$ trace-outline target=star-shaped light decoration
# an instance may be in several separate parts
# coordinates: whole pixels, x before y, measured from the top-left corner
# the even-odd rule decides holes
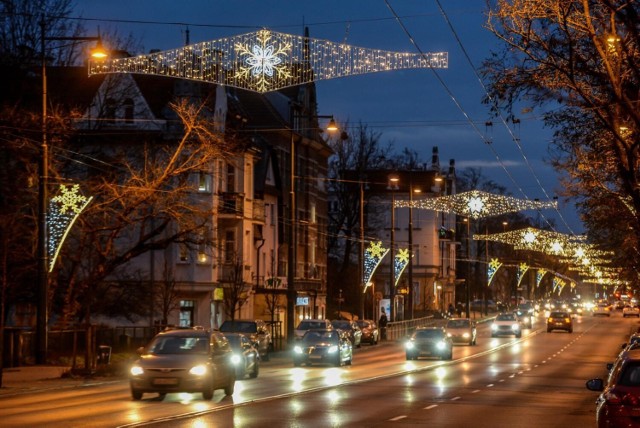
[[[496,273],[503,264],[503,263],[500,262],[498,258],[492,258],[490,262],[487,269],[487,273],[488,281],[487,286],[491,286],[490,285]]]
[[[528,264],[523,262],[519,264],[517,272],[517,286],[519,287],[523,278],[525,274],[529,269],[529,265]]]
[[[538,288],[543,278],[546,274],[548,271],[545,269],[538,269],[536,273],[536,288]]]
[[[452,213],[476,219],[499,215],[518,211],[549,208],[553,208],[557,207],[557,201],[548,201],[548,202],[519,199],[509,196],[494,194],[477,190],[437,197],[410,201],[402,200],[395,201],[394,207],[411,207]]]
[[[365,251],[364,256],[364,264],[363,281],[364,285],[363,294],[367,289],[370,285],[370,280],[381,261],[386,255],[390,250],[383,248],[381,241],[374,242],[372,241],[369,246]]]
[[[264,29],[257,32],[256,40],[250,45],[241,43],[237,43],[235,47],[239,57],[243,60],[245,67],[240,68],[236,75],[237,79],[248,80],[249,73],[255,81],[254,84],[258,92],[265,92],[269,90],[273,83],[271,78],[278,74],[277,78],[281,80],[287,79],[291,77],[291,70],[285,66],[284,59],[290,55],[292,47],[290,43],[285,40],[281,40],[277,47],[273,44],[278,40],[272,40],[272,33],[268,30]]]
[[[512,245],[517,250],[526,250],[542,252],[554,255],[565,256],[573,251],[573,247],[583,240],[583,236],[570,235],[542,229],[528,227],[526,228],[492,234],[474,234],[473,240],[487,240]]]
[[[395,285],[397,285],[402,274],[409,262],[409,249],[399,249],[395,257],[394,265]]]
[[[49,258],[49,271],[52,271],[63,243],[77,218],[90,202],[93,198],[88,198],[79,193],[79,185],[76,184],[69,187],[62,185],[59,186],[60,193],[49,201],[49,211],[47,217],[48,239],[46,244]]]

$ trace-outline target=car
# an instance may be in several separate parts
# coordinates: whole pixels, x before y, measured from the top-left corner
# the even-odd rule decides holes
[[[533,322],[535,315],[535,308],[531,302],[526,302],[518,305],[515,311],[516,314],[521,321],[525,328],[533,328]]]
[[[224,389],[225,395],[233,395],[236,378],[236,369],[232,361],[233,352],[227,339],[220,332],[194,329],[179,329],[164,331],[156,335],[147,346],[138,349],[139,357],[131,366],[129,372],[129,380],[131,393],[133,400],[140,400],[144,393],[158,393],[162,399],[168,393],[182,392],[193,393],[200,392],[205,400],[211,400],[216,389]]]
[[[244,379],[248,373],[250,378],[256,378],[259,373],[260,358],[258,350],[254,346],[250,339],[242,333],[225,333],[224,335],[227,339],[233,351],[232,361],[236,368],[236,379]]]
[[[415,360],[422,356],[438,357],[444,360],[451,360],[453,356],[453,343],[450,337],[447,336],[446,330],[442,327],[418,327],[405,343],[405,348],[406,360]]]
[[[331,323],[333,328],[341,330],[347,334],[352,343],[356,348],[360,348],[362,339],[362,332],[359,327],[355,321],[343,320],[332,320]]]
[[[331,322],[327,319],[303,319],[298,325],[294,331],[294,338],[297,340],[302,339],[307,330],[312,329],[333,329]]]
[[[360,329],[362,333],[362,337],[361,341],[369,344],[374,345],[378,344],[380,335],[379,330],[375,321],[371,320],[355,320]]]
[[[607,303],[602,302],[594,306],[592,314],[594,316],[602,315],[605,316],[610,317],[611,313],[611,308],[609,304]]]
[[[468,318],[453,318],[448,320],[445,326],[446,335],[451,339],[453,343],[466,343],[469,345],[476,345],[477,332],[476,327],[476,323]]]
[[[635,306],[628,305],[623,308],[623,317],[634,316],[640,318],[640,308],[637,306]]]
[[[269,354],[272,348],[272,337],[268,327],[263,320],[254,320],[241,319],[237,320],[225,320],[220,327],[219,330],[224,333],[241,333],[246,335],[250,339],[254,346],[259,351],[262,361],[269,361],[270,356]]]
[[[586,382],[587,389],[601,393],[596,401],[596,422],[598,427],[627,427],[638,426],[638,420],[640,416],[640,348],[622,353],[611,368],[607,381],[599,378],[592,379]]]
[[[622,300],[616,300],[613,304],[613,309],[617,310],[621,310],[624,308],[625,304]]]
[[[547,332],[551,332],[554,330],[563,330],[569,333],[573,333],[573,326],[571,316],[568,312],[552,311],[547,319],[547,325],[546,323]]]
[[[497,315],[493,322],[491,326],[491,337],[496,337],[502,335],[514,335],[516,338],[520,338],[522,334],[522,327],[520,321],[518,317],[515,313],[504,312]]]
[[[353,346],[347,335],[338,330],[332,328],[330,329],[312,329],[306,330],[299,342],[295,344],[293,351],[293,365],[297,367],[303,364],[310,365],[314,363],[331,364],[338,367],[344,364],[351,365],[353,356]]]

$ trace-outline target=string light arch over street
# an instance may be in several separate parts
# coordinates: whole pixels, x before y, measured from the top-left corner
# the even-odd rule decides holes
[[[474,190],[466,192],[433,198],[423,199],[411,202],[402,200],[394,202],[396,207],[407,207],[412,206],[416,208],[448,212],[476,219],[500,215],[508,213],[526,210],[552,208],[557,208],[557,201],[534,201],[523,199],[518,199],[514,197],[489,193],[477,190]]]
[[[361,47],[262,29],[255,32],[198,43],[175,49],[132,57],[89,61],[89,75],[112,73],[131,73],[157,75],[215,83],[263,93],[320,80],[394,70],[448,67],[448,54],[444,52],[422,54],[386,51]]]

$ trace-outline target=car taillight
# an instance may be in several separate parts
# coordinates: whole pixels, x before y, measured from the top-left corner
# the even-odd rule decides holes
[[[613,392],[608,392],[604,395],[605,401],[606,399],[607,404],[617,405],[621,405],[622,403],[621,399],[618,395]]]
[[[571,322],[570,318],[564,318],[564,320],[566,323],[570,323]]]
[[[549,319],[548,317],[548,322],[553,322],[554,319],[551,317]]]

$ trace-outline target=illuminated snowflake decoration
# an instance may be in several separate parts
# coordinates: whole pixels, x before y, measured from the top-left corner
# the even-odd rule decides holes
[[[379,265],[381,261],[386,255],[390,250],[382,247],[382,241],[377,242],[370,242],[369,248],[366,249],[364,253],[364,259],[363,282],[365,285],[363,290],[363,294],[370,285],[370,281],[375,271]]]
[[[529,245],[534,243],[536,240],[537,234],[534,232],[530,230],[526,232],[523,237],[523,241],[524,243]]]
[[[493,258],[489,264],[487,270],[487,286],[491,286],[490,285],[495,275],[499,269],[503,264],[497,258]]]
[[[91,197],[87,198],[79,193],[79,185],[76,184],[68,188],[64,185],[60,185],[60,194],[52,198],[49,203],[49,210],[47,214],[48,242],[46,243],[49,260],[49,271],[52,271],[61,248],[68,234],[77,218],[90,202],[93,198]]]
[[[292,47],[290,43],[284,42],[277,46],[273,44],[271,31],[267,30],[261,30],[256,33],[257,44],[249,45],[237,43],[235,47],[238,55],[246,66],[241,68],[235,77],[242,79],[248,79],[249,74],[255,82],[256,91],[263,92],[270,90],[273,85],[272,79],[276,77],[280,79],[292,77],[287,67],[284,67],[285,60],[290,54]]]
[[[52,197],[52,201],[60,204],[60,213],[63,214],[67,213],[70,209],[74,213],[80,212],[81,208],[86,202],[87,198],[77,192],[79,192],[79,185],[75,183],[70,189],[63,185],[60,185],[60,190],[61,194],[53,198]]]
[[[389,250],[382,247],[382,243],[383,242],[380,241],[376,242],[371,242],[369,247],[366,251],[371,258],[381,258],[383,254],[385,254]]]
[[[529,270],[529,266],[525,263],[521,263],[518,267],[517,274],[517,283],[519,287],[521,283],[521,282],[524,277],[525,273]]]
[[[545,275],[546,275],[547,271],[548,270],[542,269],[538,269],[536,273],[536,287],[539,287],[542,280]]]
[[[399,250],[395,257],[394,264],[395,285],[397,285],[401,276],[409,262],[409,249],[399,249]]]
[[[483,211],[484,203],[482,199],[478,197],[471,197],[468,202],[468,206],[469,212],[473,215],[471,216],[476,216]]]

